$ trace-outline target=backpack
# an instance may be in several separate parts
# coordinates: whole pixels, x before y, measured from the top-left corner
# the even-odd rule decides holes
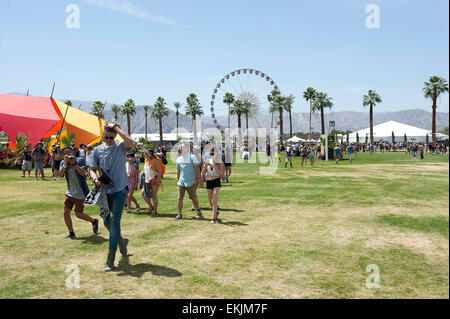
[[[161,173],[161,178],[163,178],[165,174],[166,170],[166,166],[164,165],[162,160],[160,159],[162,158],[156,157],[155,158],[157,161],[158,159],[161,168],[162,174]],[[153,164],[153,160],[151,165],[152,167],[152,169],[156,167]]]
[[[167,165],[168,163],[167,158],[163,155],[162,154],[159,158],[161,159],[163,165]]]

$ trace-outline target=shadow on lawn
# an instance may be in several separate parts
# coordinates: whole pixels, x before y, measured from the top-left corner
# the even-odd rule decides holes
[[[105,238],[97,235],[90,235],[92,236],[84,237],[79,237],[75,238],[78,240],[82,240],[84,242],[82,243],[93,244],[101,244],[108,241],[109,240]]]
[[[146,272],[150,272],[154,275],[157,276],[174,277],[178,277],[182,276],[182,273],[175,269],[163,266],[143,263],[132,265],[129,262],[129,256],[125,257],[122,257],[118,264],[116,270],[120,272],[117,276],[132,276],[137,278],[141,278]]]

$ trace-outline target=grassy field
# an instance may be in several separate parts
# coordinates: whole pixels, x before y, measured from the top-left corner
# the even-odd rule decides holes
[[[72,217],[78,240],[61,239],[67,231],[63,219],[62,208],[66,184],[64,180],[37,181],[20,178],[21,171],[0,169],[0,298],[449,298],[449,171],[448,156],[426,156],[425,160],[414,160],[402,153],[371,155],[360,154],[351,166],[345,161],[338,165],[333,162],[317,162],[317,167],[300,169],[297,158],[292,169],[282,167],[272,176],[259,176],[259,164],[236,164],[229,184],[224,184],[220,195],[221,224],[209,225],[209,219],[199,220],[190,209],[190,203],[185,199],[184,220],[176,221],[176,172],[173,164],[169,164],[164,182],[164,192],[160,194],[160,216],[152,218],[144,214],[125,214],[122,220],[122,234],[130,239],[129,257],[115,259],[119,266],[115,272],[102,273],[108,247],[108,233],[102,224],[98,235],[93,235],[90,224]],[[72,264],[78,265],[81,280],[79,289],[66,288],[66,267]],[[371,289],[366,287],[366,267],[370,264],[378,265],[380,275],[380,287]],[[199,189],[199,196],[205,217],[211,217],[205,189]],[[98,210],[90,207],[85,210],[92,216],[98,216]],[[139,196],[140,203],[144,207],[144,200]]]

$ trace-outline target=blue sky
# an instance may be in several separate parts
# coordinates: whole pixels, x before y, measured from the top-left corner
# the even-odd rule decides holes
[[[105,100],[122,104],[128,98],[134,98],[137,104],[152,104],[158,96],[164,97],[171,108],[174,101],[184,101],[189,93],[196,92],[208,115],[210,96],[220,77],[237,68],[256,68],[270,75],[278,84],[283,94],[293,94],[296,98],[294,112],[307,112],[309,108],[301,93],[308,85],[327,93],[335,100],[334,112],[346,110],[364,111],[361,101],[368,89],[375,89],[382,97],[384,102],[376,107],[378,112],[393,111],[411,108],[431,109],[430,102],[424,99],[421,90],[426,79],[434,73],[449,79],[449,9],[447,0],[347,0],[311,1],[289,0],[272,1],[260,0],[234,0],[222,1],[208,0],[180,1],[110,0],[50,0],[46,1],[0,0],[0,92],[25,92],[29,87],[31,95],[46,96],[50,95],[52,83],[56,81],[55,97],[85,100]],[[367,4],[376,3],[380,9],[380,29],[368,29],[365,24]],[[70,4],[77,4],[80,9],[80,29],[66,29],[66,6]],[[439,110],[448,112],[448,94],[439,101]]]

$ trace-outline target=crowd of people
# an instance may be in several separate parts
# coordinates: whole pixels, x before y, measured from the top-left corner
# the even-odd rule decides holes
[[[89,200],[93,198],[100,208],[100,215],[109,233],[109,248],[104,271],[113,271],[116,252],[119,247],[120,256],[126,256],[129,240],[121,235],[121,223],[122,213],[131,213],[133,204],[137,213],[142,209],[134,194],[138,189],[149,208],[146,213],[151,216],[158,215],[158,191],[163,189],[163,182],[167,160],[167,148],[147,149],[142,154],[138,153],[133,140],[122,130],[117,122],[110,121],[105,124],[103,135],[103,143],[96,147],[81,145],[77,148],[74,144],[62,147],[56,143],[51,150],[51,166],[54,180],[65,177],[67,184],[64,202],[64,221],[69,233],[63,237],[72,239],[76,238],[71,216],[72,209],[76,217],[90,223],[94,234],[98,233],[99,221],[84,213],[85,206],[89,204]],[[182,144],[179,148],[176,162],[178,195],[177,203],[178,213],[175,219],[179,220],[183,218],[182,214],[184,197],[187,192],[192,203],[192,208],[199,218],[203,218],[197,194],[197,189],[206,186],[208,201],[212,211],[211,224],[217,223],[219,214],[219,195],[223,182],[227,182],[232,172],[230,160],[225,166],[226,159],[234,152],[228,148],[214,147],[207,148],[203,143],[200,148]],[[30,174],[33,160],[37,179],[39,173],[44,180],[44,160],[47,152],[39,142],[32,151],[29,144],[24,150],[22,168],[24,178],[26,170]],[[101,195],[107,204],[106,210],[101,209]],[[122,138],[122,142],[115,141],[118,134]],[[89,179],[94,188],[90,191],[88,183]],[[143,169],[140,168],[141,157],[143,162]]]

